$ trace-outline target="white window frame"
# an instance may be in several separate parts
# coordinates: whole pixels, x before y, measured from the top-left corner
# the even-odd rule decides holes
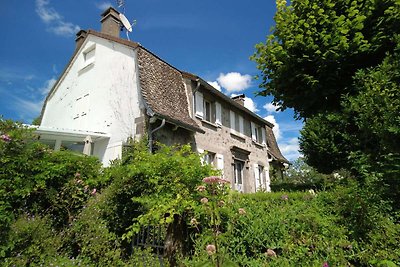
[[[230,111],[230,123],[231,133],[235,134],[239,136],[244,137],[244,120],[243,116],[240,115],[231,110]]]
[[[82,52],[83,58],[83,62],[82,69],[87,67],[88,66],[92,64],[94,64],[96,55],[96,45],[94,44],[90,46]]]
[[[233,175],[234,189],[240,192],[243,192],[244,190],[243,181],[244,183],[244,162],[239,160],[234,160],[233,167]],[[240,167],[240,168],[237,167],[241,166]]]
[[[261,126],[258,125],[253,122],[251,122],[251,124],[252,140],[256,143],[261,144],[265,146],[266,144],[266,132],[265,127]]]
[[[195,93],[195,116],[201,119],[203,119],[204,113],[203,109],[204,107],[203,100],[204,102],[203,94],[201,92],[197,91]]]

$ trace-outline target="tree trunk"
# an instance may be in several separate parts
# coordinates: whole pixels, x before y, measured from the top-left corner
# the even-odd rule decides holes
[[[174,219],[172,223],[168,225],[164,247],[164,254],[167,258],[171,266],[177,266],[177,260],[178,256],[182,256],[186,254],[186,248],[188,244],[185,244],[185,240],[187,236],[187,229],[185,221],[183,217],[179,215],[175,214]]]

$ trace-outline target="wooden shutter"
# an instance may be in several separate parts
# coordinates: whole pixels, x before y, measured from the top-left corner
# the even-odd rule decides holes
[[[239,132],[242,134],[244,134],[244,121],[243,117],[239,115]]]
[[[215,116],[216,114],[215,124],[217,124],[219,126],[223,125],[222,124],[222,108],[220,103],[219,102],[215,102]]]
[[[216,168],[219,170],[221,170],[222,178],[224,175],[224,158],[222,154],[216,154]]]
[[[262,139],[262,144],[265,145],[266,145],[266,130],[264,125],[261,129]]]
[[[231,109],[230,111],[230,126],[231,130],[235,130],[235,114]]]
[[[260,181],[259,173],[258,164],[254,164],[254,169],[255,185],[255,191],[256,193],[259,189],[260,187],[260,183],[259,179]]]
[[[204,114],[203,109],[203,94],[201,92],[197,91],[196,90],[195,97],[195,107],[196,107],[195,111],[195,115],[200,118],[203,119]]]
[[[256,134],[256,129],[257,131],[256,126],[252,121],[251,123],[251,134],[252,140],[256,142],[257,141]]]

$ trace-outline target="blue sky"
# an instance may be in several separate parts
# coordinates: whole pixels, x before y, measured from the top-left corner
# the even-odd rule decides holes
[[[201,1],[187,0],[125,0],[125,14],[130,21],[138,21],[130,35],[131,40],[138,42],[161,58],[179,69],[193,73],[208,81],[229,96],[243,93],[247,96],[245,106],[275,124],[274,131],[283,154],[291,161],[299,157],[297,140],[302,123],[294,120],[292,111],[276,112],[271,103],[271,97],[255,97],[259,82],[252,78],[259,73],[254,62],[248,59],[255,52],[254,45],[264,41],[274,23],[275,1],[269,0],[236,1],[226,0],[205,0]],[[45,96],[63,70],[71,56],[75,47],[75,33],[80,29],[89,29],[100,30],[100,14],[110,5],[116,7],[116,1],[46,0],[32,0],[28,1],[3,1],[0,19],[3,31],[0,54],[0,113],[4,117],[29,123],[39,115]]]

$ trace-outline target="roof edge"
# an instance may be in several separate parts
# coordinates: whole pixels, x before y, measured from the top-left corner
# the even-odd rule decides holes
[[[213,93],[217,95],[225,100],[237,108],[243,111],[267,125],[271,128],[275,127],[272,123],[264,119],[255,113],[251,111],[245,107],[239,104],[235,101],[221,92],[216,89],[200,77],[194,74],[188,72],[182,71],[181,72],[183,77],[195,81],[200,81],[201,84]]]

